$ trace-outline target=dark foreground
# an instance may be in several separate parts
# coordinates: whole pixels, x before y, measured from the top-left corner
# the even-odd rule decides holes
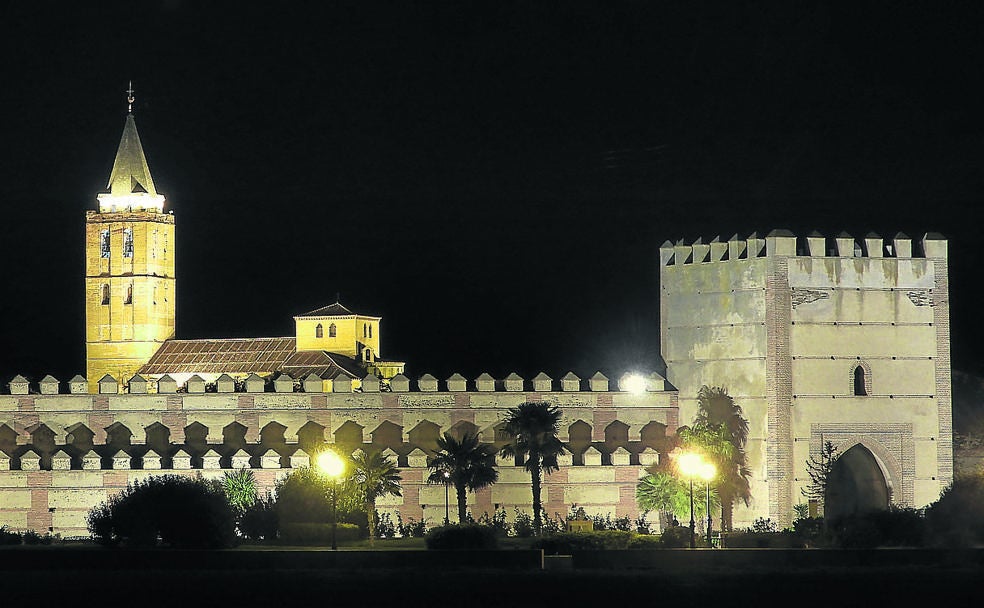
[[[648,606],[872,606],[879,608],[893,603],[905,606],[975,606],[984,594],[984,568],[978,562],[908,565],[833,566],[782,568],[756,566],[753,560],[741,567],[675,568],[668,570],[642,569],[578,569],[569,571],[441,565],[374,568],[369,566],[322,569],[303,568],[205,569],[194,566],[194,557],[166,568],[140,566],[138,553],[126,566],[107,569],[60,565],[53,569],[36,566],[8,566],[0,571],[0,594],[6,606],[16,602],[76,601],[82,605],[133,606],[261,606],[277,608],[294,606],[355,607],[385,606],[550,607],[643,605]]]

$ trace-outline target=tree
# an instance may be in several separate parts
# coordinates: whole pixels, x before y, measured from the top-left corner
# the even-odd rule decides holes
[[[401,477],[395,463],[388,457],[376,451],[370,456],[359,450],[352,458],[354,469],[353,480],[365,509],[368,520],[368,529],[370,546],[374,545],[375,533],[375,523],[376,499],[388,495],[401,496]]]
[[[658,511],[662,515],[660,523],[663,528],[667,527],[671,516],[678,517],[689,512],[689,486],[680,479],[667,472],[650,467],[645,475],[638,481],[636,489],[636,498],[638,506],[644,511]]]
[[[716,458],[718,473],[716,486],[721,504],[722,529],[731,531],[732,527],[733,504],[739,499],[748,505],[751,497],[749,479],[751,472],[747,464],[747,457],[744,450],[748,435],[748,421],[744,418],[742,409],[727,392],[725,388],[705,386],[700,388],[697,395],[698,407],[694,422],[693,429],[704,429],[696,432],[701,434],[700,438],[711,441],[707,451],[709,456]],[[717,440],[722,439],[734,448],[731,452]]]
[[[499,450],[502,457],[525,457],[524,468],[530,473],[534,516],[534,533],[539,535],[542,528],[541,478],[543,473],[548,474],[559,469],[556,458],[567,450],[565,444],[557,437],[561,412],[557,406],[541,402],[525,402],[514,408],[509,408],[505,422],[505,430],[513,438],[512,442],[505,445]]]
[[[812,455],[806,462],[807,472],[810,478],[810,483],[805,487],[801,489],[801,494],[809,500],[815,500],[820,508],[820,514],[823,510],[829,475],[837,458],[837,448],[829,441],[823,441],[819,455]]]
[[[252,470],[242,466],[240,469],[225,472],[222,481],[227,500],[239,516],[257,500],[257,490],[255,476]]]
[[[428,466],[431,470],[427,482],[451,485],[455,486],[458,509],[458,522],[464,523],[467,515],[466,494],[468,490],[473,492],[493,484],[499,479],[495,461],[495,450],[492,446],[480,443],[477,434],[467,433],[459,440],[446,431],[437,441],[438,450],[435,457]]]

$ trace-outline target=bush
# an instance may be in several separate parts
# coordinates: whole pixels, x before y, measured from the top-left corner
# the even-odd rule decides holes
[[[425,542],[428,549],[437,550],[482,550],[495,549],[497,545],[497,534],[495,529],[489,526],[478,524],[451,524],[451,525],[436,527],[427,532]]]
[[[830,530],[834,545],[841,548],[857,548],[896,547],[900,546],[915,547],[923,546],[925,537],[925,521],[919,511],[909,508],[893,507],[887,510],[874,511],[858,515],[848,516],[831,521]]]
[[[490,527],[500,536],[508,536],[511,529],[506,517],[506,513],[504,509],[500,509],[493,512],[491,517],[487,511],[478,519],[477,523]]]
[[[52,537],[50,533],[47,533],[43,535],[33,530],[26,530],[22,536],[24,545],[50,545],[52,541]]]
[[[376,538],[383,539],[388,539],[396,537],[396,528],[389,513],[384,513],[380,515],[378,511],[374,512],[375,522],[375,526]]]
[[[660,545],[664,548],[688,548],[690,545],[690,528],[683,526],[672,526],[665,529],[660,536]]]
[[[236,540],[234,513],[227,501],[221,484],[177,475],[161,475],[130,483],[124,491],[92,509],[87,516],[88,530],[97,541],[109,545],[120,543],[133,546],[155,546],[159,538],[164,545],[183,548],[220,548],[233,546]]]
[[[926,533],[929,545],[946,547],[966,547],[984,544],[984,479],[980,476],[958,478],[948,487],[943,492],[938,500],[927,508],[925,514]]]
[[[569,554],[574,551],[613,549],[628,549],[633,534],[626,531],[611,530],[607,531],[561,533],[540,537],[533,541],[531,548],[536,549],[541,549],[547,554]]]
[[[18,545],[22,543],[22,538],[20,534],[16,532],[10,531],[6,525],[0,526],[0,545]]]
[[[729,533],[725,536],[724,543],[725,548],[802,548],[804,544],[802,539],[792,531],[774,532],[764,532],[748,529],[744,530],[737,530]]]
[[[512,526],[516,536],[522,538],[528,538],[534,536],[535,531],[534,529],[532,516],[522,511],[515,509],[516,516]]]
[[[665,548],[662,541],[661,537],[657,535],[645,534],[641,534],[637,533],[632,536],[629,541],[628,546],[629,549],[643,549],[648,550]]]
[[[241,534],[251,540],[274,540],[278,537],[279,527],[279,518],[275,501],[269,495],[264,498],[259,498],[242,513],[238,526]]]
[[[405,523],[398,511],[396,528],[401,537],[407,538],[414,537],[424,537],[427,530],[425,520],[417,521],[412,517],[408,517]]]
[[[280,540],[286,544],[303,545],[331,545],[332,523],[294,522],[281,523],[280,530]],[[341,522],[337,524],[336,537],[336,542],[347,542],[359,540],[362,536],[361,529],[355,524]]]

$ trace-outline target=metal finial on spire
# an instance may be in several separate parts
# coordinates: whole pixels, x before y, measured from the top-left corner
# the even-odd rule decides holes
[[[129,82],[127,91],[128,95],[127,99],[128,103],[128,113],[132,113],[132,105],[135,99],[133,95],[132,80]]]

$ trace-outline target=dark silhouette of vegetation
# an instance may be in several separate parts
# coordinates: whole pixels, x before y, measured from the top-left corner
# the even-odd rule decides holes
[[[557,457],[567,451],[565,444],[558,437],[561,410],[556,406],[541,402],[525,402],[514,408],[509,408],[505,422],[505,430],[513,440],[501,448],[499,453],[504,457],[523,457],[525,470],[530,473],[533,504],[533,529],[535,534],[540,535],[543,525],[541,491],[542,475],[558,470]]]
[[[285,524],[298,523],[328,523],[332,521],[331,492],[337,492],[338,523],[355,523],[368,535],[368,523],[364,508],[364,500],[351,477],[336,484],[314,467],[299,467],[284,478],[278,480],[275,486],[275,507],[281,530]]]
[[[473,523],[453,524],[433,528],[426,533],[425,542],[428,549],[437,550],[487,550],[496,548],[498,536],[495,529],[490,526]]]
[[[238,527],[242,535],[251,540],[261,540],[268,541],[277,540],[279,533],[279,519],[276,507],[276,501],[268,494],[264,497],[259,498],[246,508],[239,519]]]
[[[823,509],[829,476],[838,456],[836,447],[829,441],[823,441],[820,454],[811,456],[806,463],[807,471],[811,482],[805,487],[801,489],[801,493],[805,498],[816,501],[819,507],[819,513],[824,513]]]
[[[87,516],[88,529],[97,541],[105,545],[154,546],[160,541],[164,545],[179,548],[221,548],[233,546],[236,541],[234,512],[227,500],[221,483],[176,475],[159,475],[131,483],[120,493],[92,509]]]
[[[378,452],[368,455],[360,450],[353,458],[352,462],[354,469],[352,480],[359,499],[363,507],[367,520],[368,535],[370,546],[374,544],[376,536],[376,500],[386,495],[401,496],[401,477],[395,462]]]
[[[455,488],[458,512],[458,521],[462,523],[467,521],[467,512],[466,495],[467,491],[476,491],[494,484],[499,479],[495,461],[495,450],[492,446],[480,443],[477,434],[467,433],[459,440],[446,431],[437,441],[437,453],[428,466],[432,470],[427,479],[428,483],[451,485]]]
[[[930,543],[936,546],[961,547],[979,546],[984,543],[984,476],[980,475],[959,477],[943,491],[939,499],[927,507],[925,513],[927,532]]]
[[[709,450],[708,456],[716,460],[717,475],[714,486],[720,499],[722,530],[731,530],[733,506],[736,501],[740,500],[748,505],[751,498],[749,480],[751,472],[747,464],[745,449],[748,436],[748,421],[744,418],[742,409],[727,392],[723,387],[709,387],[705,385],[700,388],[697,395],[698,407],[694,422],[694,428],[703,427],[712,433],[719,432],[734,448],[728,457],[719,451]]]

